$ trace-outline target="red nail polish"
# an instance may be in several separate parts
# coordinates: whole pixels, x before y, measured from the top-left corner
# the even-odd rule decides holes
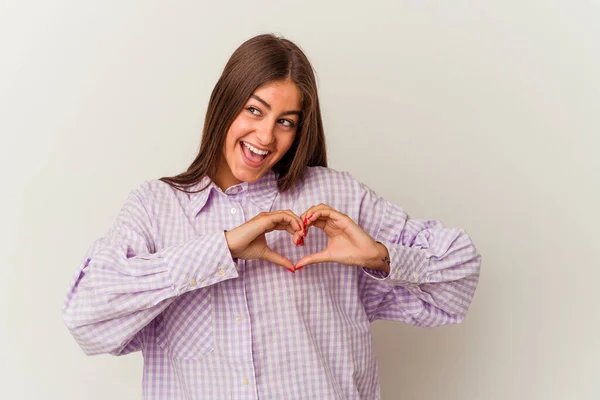
[[[305,266],[296,266],[296,271],[299,270]]]
[[[308,219],[310,219],[313,215],[312,214],[308,216]]]
[[[297,247],[300,241],[300,238],[296,240],[295,244]]]
[[[305,245],[304,240],[303,238],[300,238],[300,243],[303,247]]]
[[[307,219],[308,218],[304,217],[303,222],[304,225],[308,224],[307,223]]]
[[[289,268],[287,268],[289,272],[290,270],[291,273],[295,273],[295,271],[293,269]]]

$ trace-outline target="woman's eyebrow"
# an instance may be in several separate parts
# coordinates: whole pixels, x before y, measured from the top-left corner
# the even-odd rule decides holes
[[[255,99],[262,103],[269,111],[272,109],[271,105],[257,95],[253,94],[250,97]],[[285,111],[280,115],[296,115],[301,116],[301,111],[297,110],[293,110],[289,111]]]

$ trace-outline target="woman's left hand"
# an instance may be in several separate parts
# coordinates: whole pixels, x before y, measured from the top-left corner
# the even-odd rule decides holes
[[[368,267],[389,272],[389,255],[386,247],[377,242],[348,216],[324,204],[311,207],[300,216],[305,226],[305,234],[309,231],[309,227],[314,226],[324,231],[329,239],[326,248],[319,252],[308,255],[296,262],[296,270],[310,264],[325,262],[334,262],[347,265]]]

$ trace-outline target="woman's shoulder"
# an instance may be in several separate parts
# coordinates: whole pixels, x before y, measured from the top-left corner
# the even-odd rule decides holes
[[[305,171],[304,179],[303,180],[308,183],[319,182],[323,183],[324,181],[331,182],[347,183],[351,182],[355,180],[349,172],[337,170],[329,167],[313,166],[315,167],[307,167]]]
[[[138,186],[131,190],[130,195],[135,197],[144,204],[149,205],[155,205],[175,202],[180,204],[189,199],[189,194],[176,189],[167,183],[159,179],[149,179],[141,182]]]
[[[338,191],[357,190],[362,184],[354,178],[349,172],[337,170],[332,168],[316,166],[314,167],[307,167],[302,182],[302,189],[319,188],[325,191]]]
[[[352,174],[346,171],[337,170],[333,168],[316,166],[317,167],[307,167],[303,180],[306,185],[328,185],[331,187],[335,187],[362,186],[362,183],[355,178]]]

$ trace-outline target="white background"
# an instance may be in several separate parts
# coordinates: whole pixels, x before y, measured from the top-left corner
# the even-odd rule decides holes
[[[228,57],[240,43],[259,33],[274,32],[291,39],[304,49],[317,71],[331,167],[348,171],[415,217],[439,219],[448,226],[465,228],[483,256],[481,281],[466,321],[461,325],[425,330],[396,323],[375,323],[373,329],[384,399],[430,400],[503,399],[600,399],[600,310],[597,289],[600,276],[599,214],[600,196],[600,30],[598,1],[427,1],[250,1],[246,2],[158,1],[39,1],[0,1],[0,170],[2,174],[0,294],[0,397],[4,399],[135,399],[141,396],[141,355],[85,357],[62,323],[60,310],[71,278],[92,241],[105,234],[128,194],[144,180],[176,174],[186,169],[196,154],[209,95]]]

